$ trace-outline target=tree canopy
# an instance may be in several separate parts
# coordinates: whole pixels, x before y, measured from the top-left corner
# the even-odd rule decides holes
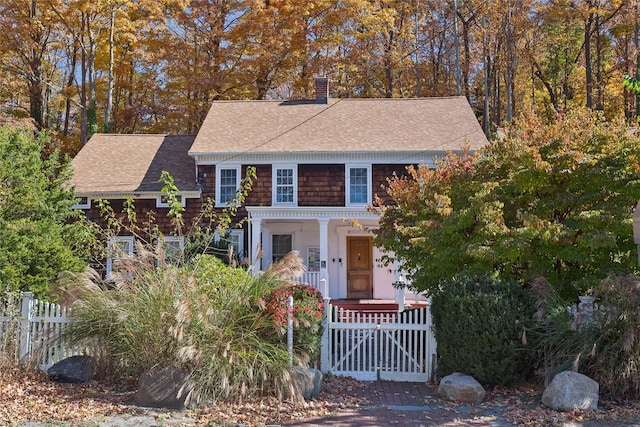
[[[465,95],[485,124],[485,129],[494,129],[531,107],[546,111],[549,116],[574,104],[606,112],[608,117],[624,115],[631,120],[636,109],[634,92],[620,85],[624,75],[637,76],[639,46],[635,3],[619,0],[522,0],[510,1],[488,0],[343,0],[159,0],[4,0],[0,6],[0,24],[8,30],[0,34],[0,112],[7,115],[32,117],[41,128],[50,130],[57,145],[75,153],[94,131],[125,133],[161,132],[191,134],[197,131],[213,100],[313,97],[313,75],[330,77],[332,97],[412,97]]]
[[[44,158],[40,155],[47,142],[47,138],[43,133],[36,137],[29,129],[0,127],[0,222],[0,284],[13,290],[29,290],[41,297],[47,295],[50,285],[62,270],[81,271],[85,264],[72,248],[79,241],[82,222],[67,222],[74,213],[71,208],[75,201],[73,193],[66,185],[70,173],[66,162],[55,154]]]
[[[394,202],[387,205],[380,201],[377,210],[382,216],[380,228],[375,237],[376,243],[395,254],[410,274],[416,289],[429,292],[436,291],[441,281],[462,272],[494,272],[525,282],[542,275],[564,296],[572,296],[613,272],[638,270],[638,254],[633,238],[632,221],[633,211],[640,197],[640,139],[624,125],[604,120],[602,115],[579,109],[559,116],[548,123],[533,115],[524,116],[508,129],[505,137],[494,141],[484,150],[477,153],[451,154],[431,170],[427,166],[409,167],[407,177],[395,177],[389,181],[388,191]]]

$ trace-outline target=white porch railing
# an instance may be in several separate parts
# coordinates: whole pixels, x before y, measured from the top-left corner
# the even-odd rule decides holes
[[[305,271],[301,277],[290,278],[290,280],[308,284],[314,287],[322,292],[324,290],[320,288],[320,272],[311,272]]]

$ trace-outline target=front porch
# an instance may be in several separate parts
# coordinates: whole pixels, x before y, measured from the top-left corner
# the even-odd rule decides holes
[[[404,307],[405,301],[400,301],[399,291],[393,285],[402,280],[400,271],[394,263],[388,265],[383,262],[384,252],[373,244],[373,232],[378,226],[378,217],[363,207],[256,207],[248,206],[247,210],[249,214],[248,230],[248,253],[255,271],[261,271],[290,251],[295,249],[303,260],[307,270],[301,278],[291,279],[309,284],[320,290],[323,296],[335,300],[346,299],[373,300],[391,300]],[[407,295],[407,299],[412,300],[416,298],[412,295]]]

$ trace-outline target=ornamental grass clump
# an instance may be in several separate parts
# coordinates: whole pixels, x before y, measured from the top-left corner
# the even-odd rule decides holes
[[[65,289],[77,295],[72,309],[76,319],[70,332],[74,340],[98,338],[112,361],[116,361],[124,371],[137,375],[152,367],[171,368],[189,373],[187,390],[193,390],[192,400],[241,400],[258,395],[292,396],[299,399],[297,387],[290,374],[287,348],[280,337],[274,338],[273,314],[265,309],[269,299],[285,282],[279,272],[302,268],[299,257],[289,256],[257,278],[245,270],[228,266],[212,255],[198,255],[182,266],[166,265],[159,268],[155,254],[138,245],[136,255],[124,260],[113,275],[113,283],[101,283],[85,275],[75,275],[71,285]],[[303,357],[296,355],[295,365],[303,362]]]
[[[634,275],[620,276],[612,275],[593,287],[593,295],[598,302],[593,311],[576,315],[567,308],[567,304],[554,296],[545,285],[539,286],[539,320],[535,330],[535,342],[549,377],[558,372],[569,369],[581,372],[599,382],[601,394],[610,398],[623,399],[640,399],[640,277]]]

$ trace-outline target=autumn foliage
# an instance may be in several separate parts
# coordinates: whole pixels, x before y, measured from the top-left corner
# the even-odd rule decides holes
[[[59,148],[75,153],[94,132],[195,134],[213,100],[313,98],[313,75],[330,77],[332,97],[415,97],[465,95],[488,130],[506,124],[527,108],[538,108],[550,116],[575,104],[605,112],[608,117],[623,115],[632,120],[635,111],[634,92],[622,86],[623,75],[636,75],[637,29],[633,2],[622,1],[464,0],[453,2],[438,0],[314,0],[310,1],[288,0],[135,0],[4,0],[0,6],[0,26],[11,30],[0,33],[0,113],[14,117],[31,117],[38,126],[51,131]]]
[[[433,293],[442,281],[462,272],[494,272],[522,283],[543,275],[565,297],[572,297],[612,272],[633,271],[637,266],[637,250],[633,240],[632,223],[633,211],[640,197],[640,141],[633,131],[620,123],[606,121],[601,115],[578,109],[558,116],[548,123],[533,115],[524,116],[484,150],[473,154],[465,152],[442,159],[433,171],[424,166],[408,169],[408,176],[391,179],[387,189],[395,203],[387,205],[381,204],[377,210],[382,216],[380,229],[375,237],[376,243],[395,253],[409,272],[416,289]]]

